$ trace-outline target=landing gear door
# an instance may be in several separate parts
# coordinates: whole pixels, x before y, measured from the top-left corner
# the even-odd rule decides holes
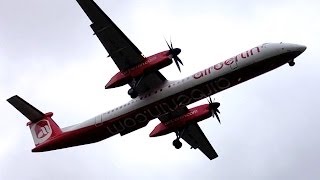
[[[233,57],[225,61],[225,65],[227,65],[232,69],[230,70],[234,70],[238,68],[238,63],[237,58]]]

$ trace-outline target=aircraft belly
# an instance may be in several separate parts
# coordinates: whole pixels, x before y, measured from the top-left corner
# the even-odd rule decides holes
[[[150,120],[157,118],[161,116],[175,111],[181,108],[231,87],[265,73],[286,63],[291,58],[288,54],[284,54],[261,61],[245,67],[239,67],[230,73],[217,77],[212,80],[202,83],[196,86],[171,95],[160,100],[144,106],[119,117],[114,118],[106,121],[96,121],[94,125],[77,129],[63,133],[63,137],[58,137],[52,140],[50,144],[45,148],[41,149],[57,149],[74,146],[96,142],[110,137],[117,134],[124,135],[146,126]],[[40,149],[40,147],[36,147],[35,150]],[[58,140],[55,139],[62,139]]]

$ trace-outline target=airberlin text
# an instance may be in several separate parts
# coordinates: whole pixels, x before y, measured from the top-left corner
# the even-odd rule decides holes
[[[196,109],[192,111],[187,113],[188,114],[183,115],[179,117],[168,121],[163,124],[166,125],[166,126],[178,121],[179,121],[190,116],[194,116],[193,115],[198,113],[198,110]]]
[[[181,107],[184,107],[192,103],[202,99],[206,98],[211,95],[228,88],[232,86],[231,82],[225,78],[218,78],[218,79],[211,81],[190,89],[184,91],[147,106],[134,111],[137,113],[131,112],[126,116],[118,120],[116,120],[111,123],[107,123],[105,127],[109,133],[113,135],[122,132],[126,130],[131,130],[137,128],[137,129],[146,125],[149,121],[153,119],[177,110]]]
[[[224,66],[237,67],[237,62],[238,64],[239,59],[245,59],[255,54],[260,53],[260,47],[256,47],[251,49],[226,60],[208,68],[193,75],[194,79],[198,79],[205,76],[210,75],[214,70],[217,71],[221,70]],[[234,67],[233,69],[235,69]],[[234,64],[236,65],[233,65]]]

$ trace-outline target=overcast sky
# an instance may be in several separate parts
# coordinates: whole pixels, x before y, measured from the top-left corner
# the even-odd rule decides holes
[[[168,49],[163,38],[172,39],[174,46],[182,49],[180,56],[185,65],[180,73],[174,65],[161,70],[168,80],[174,80],[182,78],[265,42],[286,42],[306,45],[308,49],[296,59],[296,64],[293,68],[286,65],[266,74],[215,95],[214,98],[221,103],[221,126],[216,120],[210,119],[200,122],[200,126],[219,155],[217,159],[210,161],[199,150],[191,150],[184,141],[182,149],[177,150],[171,145],[176,135],[172,134],[161,137],[149,138],[149,134],[160,120],[153,120],[144,128],[122,137],[118,135],[94,144],[43,153],[30,153],[34,145],[29,129],[25,126],[27,119],[7,103],[6,99],[17,93],[43,112],[54,111],[53,119],[62,127],[81,122],[130,100],[127,94],[128,86],[105,91],[104,86],[118,70],[90,28],[90,21],[75,0],[27,0],[0,1],[0,111],[1,115],[0,138],[0,179],[139,179],[307,179],[320,179],[320,164],[319,115],[320,99],[318,95],[320,91],[319,56],[320,24],[319,1],[292,0],[284,1],[238,1],[234,0],[218,1],[208,0],[198,1],[180,0],[176,1],[124,0],[95,0],[101,7],[138,48],[147,56]],[[206,103],[205,99],[192,106]]]

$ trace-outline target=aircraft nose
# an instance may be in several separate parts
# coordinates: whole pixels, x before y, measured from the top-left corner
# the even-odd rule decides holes
[[[295,45],[293,52],[297,53],[296,54],[296,56],[298,56],[303,53],[306,49],[307,47],[303,45]]]
[[[284,44],[286,45],[283,45],[287,47],[282,50],[287,50],[285,51],[290,52],[292,53],[296,56],[300,55],[301,54],[305,51],[307,47],[303,45],[295,44]]]
[[[297,45],[298,47],[297,46],[297,51],[301,52],[301,53],[305,51],[307,47],[303,45]]]
[[[286,50],[289,54],[288,53],[290,60],[291,58],[291,61],[297,57],[305,51],[307,47],[303,45],[295,44],[288,44],[284,45],[288,47],[283,49],[284,50]]]

